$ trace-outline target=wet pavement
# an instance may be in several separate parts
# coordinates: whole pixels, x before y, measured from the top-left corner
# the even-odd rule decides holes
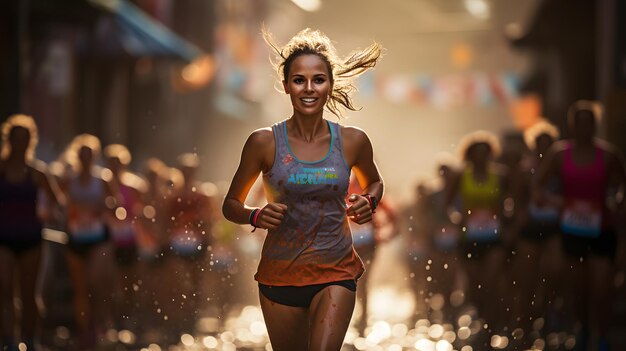
[[[358,303],[342,350],[393,351],[414,350],[427,351],[538,350],[580,350],[580,335],[559,330],[557,320],[534,319],[531,330],[511,329],[492,330],[488,322],[481,319],[478,311],[467,304],[461,291],[454,291],[449,299],[440,294],[430,294],[422,300],[415,300],[413,291],[406,284],[406,279],[418,279],[397,268],[398,276],[390,277],[382,273],[397,263],[392,259],[383,260],[373,269],[370,293],[368,324],[364,331],[358,331],[362,310]],[[102,331],[93,350],[185,351],[190,350],[271,350],[261,311],[256,302],[256,287],[251,277],[255,262],[250,261],[228,278],[233,280],[219,282],[229,286],[233,298],[227,303],[219,305],[207,298],[199,295],[200,307],[183,323],[167,313],[166,308],[151,300],[150,294],[142,295],[144,300],[151,302],[138,308],[134,314],[125,317],[124,328]],[[75,329],[71,304],[71,288],[63,269],[62,246],[54,246],[50,252],[48,269],[55,270],[54,279],[45,282],[46,315],[43,321],[43,336],[41,341],[45,350],[79,350],[71,335]],[[611,338],[617,350],[626,350],[626,290],[623,285],[624,275],[618,272],[616,279],[618,297],[614,309]],[[145,282],[135,286],[138,293],[149,288]],[[414,301],[424,301],[420,305]],[[188,299],[181,296],[181,301]]]

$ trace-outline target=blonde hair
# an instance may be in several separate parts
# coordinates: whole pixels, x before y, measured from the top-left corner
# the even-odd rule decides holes
[[[148,173],[152,172],[159,176],[160,177],[164,177],[164,175],[168,168],[164,162],[159,159],[155,157],[150,158],[144,162],[144,173]]]
[[[131,163],[132,157],[127,147],[121,144],[110,144],[104,148],[103,153],[107,159],[113,158],[117,158],[123,166],[127,166]]]
[[[497,137],[493,134],[489,132],[483,130],[479,130],[471,133],[463,137],[459,143],[458,150],[458,154],[460,158],[464,161],[468,161],[469,154],[472,149],[478,145],[482,144],[487,145],[490,149],[491,153],[494,158],[500,155],[501,149],[500,144]]]
[[[458,166],[459,161],[457,157],[448,152],[440,152],[435,155],[435,161],[437,169],[438,169],[443,166],[444,166],[448,167],[452,169],[456,169]]]
[[[74,138],[66,150],[68,163],[75,168],[80,167],[80,163],[78,159],[78,153],[81,148],[85,147],[91,150],[94,160],[100,156],[101,148],[101,144],[99,138],[91,134],[86,134],[81,134],[75,137]]]
[[[574,124],[574,119],[579,111],[587,111],[591,113],[597,126],[601,121],[604,112],[604,108],[601,102],[592,100],[579,100],[570,105],[567,114],[568,122],[570,126]]]
[[[354,111],[358,110],[353,105],[351,95],[357,89],[352,83],[353,78],[374,67],[381,56],[383,48],[379,43],[375,42],[363,50],[354,51],[344,59],[339,57],[330,39],[320,31],[307,28],[298,33],[284,46],[280,49],[274,42],[272,36],[267,29],[263,26],[262,33],[265,42],[274,50],[275,58],[270,60],[282,82],[288,78],[290,66],[294,59],[302,55],[314,54],[320,57],[327,65],[332,85],[332,90],[326,103],[327,109],[341,119],[342,115],[340,105],[349,110]]]
[[[529,149],[534,149],[536,146],[536,139],[541,135],[546,135],[550,136],[553,140],[557,140],[560,136],[560,133],[557,127],[549,122],[545,119],[541,119],[541,120],[533,125],[529,128],[524,131],[524,139]]]
[[[38,143],[38,129],[35,121],[31,116],[23,114],[13,114],[2,125],[2,151],[1,158],[5,159],[11,154],[10,135],[15,128],[23,128],[27,130],[29,134],[29,144],[26,151],[26,159],[31,161],[34,157],[35,149]]]
[[[178,159],[179,167],[180,168],[198,168],[199,166],[199,158],[197,154],[191,153],[186,153],[179,155]]]
[[[178,168],[171,167],[167,167],[167,168],[164,173],[164,179],[171,189],[175,190],[181,188],[184,184],[185,182],[183,174]]]

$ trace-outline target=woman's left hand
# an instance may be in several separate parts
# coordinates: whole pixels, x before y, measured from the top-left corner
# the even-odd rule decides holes
[[[350,204],[347,209],[347,216],[354,222],[358,224],[363,224],[368,222],[372,220],[372,210],[369,202],[366,197],[356,194],[352,194],[348,197],[348,201],[352,204]]]

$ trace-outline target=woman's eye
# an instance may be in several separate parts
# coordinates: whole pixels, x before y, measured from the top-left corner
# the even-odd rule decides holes
[[[326,81],[322,78],[317,78],[313,81],[317,84],[322,84]]]
[[[296,84],[301,84],[305,81],[304,80],[300,78],[297,78],[292,81]]]

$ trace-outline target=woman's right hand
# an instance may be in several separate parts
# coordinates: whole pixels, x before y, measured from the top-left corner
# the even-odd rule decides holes
[[[265,229],[275,229],[281,224],[288,207],[284,204],[278,203],[269,203],[261,209],[256,222],[256,226]]]

